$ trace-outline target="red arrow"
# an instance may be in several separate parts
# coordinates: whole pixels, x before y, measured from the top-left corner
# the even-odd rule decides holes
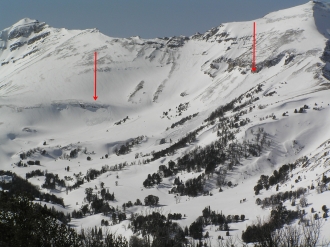
[[[255,72],[257,70],[256,65],[256,22],[254,22],[253,29],[253,50],[252,65],[252,72]]]
[[[96,88],[97,82],[96,77],[97,79],[96,75],[97,71],[97,52],[94,52],[94,97],[93,95],[94,100],[97,100],[98,96],[96,94]]]

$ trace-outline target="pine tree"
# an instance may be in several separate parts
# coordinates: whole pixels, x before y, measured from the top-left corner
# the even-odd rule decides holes
[[[100,226],[98,233],[98,236],[100,240],[103,238],[102,230]]]
[[[184,230],[185,237],[186,236],[190,235],[189,234],[189,231],[187,225]]]

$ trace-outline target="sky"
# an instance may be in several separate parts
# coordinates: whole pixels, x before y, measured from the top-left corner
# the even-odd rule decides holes
[[[202,33],[214,27],[226,22],[253,20],[262,17],[270,12],[306,3],[309,0],[27,0],[2,0],[0,7],[0,31],[12,25],[21,19],[26,18],[36,19],[57,28],[78,29],[83,29],[96,28],[106,35],[113,37],[124,37],[139,36],[143,38],[168,37],[182,35],[189,36],[198,32]]]

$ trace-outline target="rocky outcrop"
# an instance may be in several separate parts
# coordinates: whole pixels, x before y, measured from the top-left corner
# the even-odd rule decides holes
[[[321,59],[325,64],[325,65],[322,69],[322,73],[324,77],[328,80],[330,80],[330,41],[329,39],[326,43],[326,45],[323,53],[321,57]]]
[[[28,40],[27,44],[28,42],[28,45],[32,44],[37,41],[48,36],[50,33],[51,32],[47,32],[42,34],[41,34],[32,38],[29,40]]]
[[[294,57],[295,59],[295,54],[290,54],[288,58],[285,60],[284,64],[287,65],[292,61],[293,61]]]
[[[21,37],[29,37],[32,32],[37,33],[38,33],[43,30],[46,26],[46,24],[44,23],[39,23],[37,20],[36,22],[30,23],[27,25],[19,26],[11,30],[8,35],[8,40],[10,40]]]
[[[326,45],[323,53],[321,57],[321,60],[326,63],[326,62],[330,62],[330,41],[329,39],[326,43]]]
[[[25,44],[27,43],[25,42],[17,42],[11,45],[10,46],[10,51],[13,51],[21,47]]]
[[[185,42],[189,40],[189,37],[183,36],[178,37],[174,36],[175,37],[171,37],[166,43],[167,47],[172,48],[182,47],[183,46]]]
[[[34,49],[36,50],[33,50],[25,54],[24,54],[22,58],[24,58],[38,51],[38,49]]]
[[[191,36],[191,39],[195,40],[206,41],[214,42],[215,41],[219,43],[223,42],[224,41],[234,40],[238,39],[233,37],[228,39],[229,33],[224,31],[222,32],[220,32],[221,27],[223,27],[222,23],[220,26],[210,29],[210,30],[203,34],[197,33],[195,35]]]
[[[251,60],[245,59],[241,56],[234,59],[221,56],[220,58],[213,60],[209,67],[212,69],[219,69],[221,63],[227,63],[228,65],[226,71],[230,72],[235,69],[238,68],[244,69],[246,68],[250,68],[251,66]],[[280,63],[280,62],[287,53],[286,51],[279,54],[274,57],[267,58],[267,59],[259,63],[258,62],[256,66],[257,68],[257,72],[259,72],[264,68],[269,68],[275,66]],[[286,59],[285,64],[287,64],[291,61],[292,61],[295,56],[296,55],[292,54]],[[244,70],[241,72],[244,73]]]

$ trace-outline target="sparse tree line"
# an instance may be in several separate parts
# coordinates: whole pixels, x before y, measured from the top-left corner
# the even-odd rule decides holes
[[[172,213],[174,214],[169,213],[168,216],[168,220],[181,220],[182,218],[182,214],[178,213]]]
[[[165,149],[155,152],[151,155],[153,155],[152,161],[156,160],[167,155],[169,155],[174,154],[176,150],[181,148],[186,147],[187,143],[189,144],[197,140],[196,139],[197,134],[206,126],[202,126],[197,129],[193,131],[186,134],[186,136],[180,139],[169,147]]]
[[[322,215],[323,218],[328,218],[328,212],[329,210],[326,205],[323,205],[321,209],[322,209],[323,213],[323,217]],[[316,212],[313,207],[312,209],[311,207],[311,213],[314,214],[313,216],[315,220],[320,218],[320,217]],[[320,212],[319,212],[320,214],[322,213]]]
[[[180,120],[172,124],[171,127],[172,129],[180,125],[183,125],[185,122],[190,120],[198,115],[198,113],[194,113],[196,114],[193,114],[183,118]]]
[[[114,125],[119,125],[126,122],[126,120],[130,119],[129,118],[127,115],[125,118],[119,121],[114,123]]]
[[[174,187],[171,193],[179,193],[182,195],[186,195],[195,196],[199,193],[203,193],[203,186],[205,182],[205,176],[206,174],[208,177],[214,173],[216,168],[220,164],[227,165],[228,170],[233,170],[235,165],[240,164],[240,159],[247,158],[250,156],[259,156],[266,146],[267,134],[260,127],[256,132],[252,131],[255,137],[254,141],[243,141],[243,143],[234,142],[235,134],[228,129],[226,120],[221,121],[222,132],[218,131],[219,139],[216,141],[202,148],[198,147],[178,158],[176,164],[173,160],[169,161],[167,166],[163,165],[159,166],[158,174],[160,178],[165,177],[169,177],[174,175],[181,171],[192,172],[190,171],[200,172],[205,168],[205,175],[181,183],[177,184],[175,182],[176,187]],[[143,184],[146,188],[158,183],[158,181],[154,173],[153,176],[148,177]],[[217,172],[220,178],[218,186],[225,185],[226,183],[224,173]]]
[[[226,139],[221,141],[225,141],[225,143],[230,140],[233,140],[235,137],[234,133],[227,130],[230,128],[237,128],[246,124],[251,120],[245,119],[240,120],[241,116],[247,113],[247,111],[242,111],[234,115],[231,119],[227,117],[224,117],[224,114],[229,111],[234,109],[235,103],[240,102],[245,95],[241,95],[238,99],[235,99],[229,103],[224,106],[219,107],[219,108],[210,114],[210,116],[203,122],[210,122],[210,124],[214,124],[215,119],[219,117],[220,124],[218,125],[225,130],[222,133],[226,134],[222,138]],[[205,126],[200,126],[199,128],[189,133],[184,137],[180,139],[169,147],[163,150],[153,153],[153,160],[159,159],[161,157],[168,155],[174,154],[176,150],[182,148],[191,143],[195,141],[197,135],[201,130],[205,128]],[[261,146],[261,142],[259,145],[257,142],[257,147],[260,152]],[[250,145],[250,151],[254,150],[254,145]],[[263,137],[260,133],[258,137]],[[261,138],[261,141],[266,140]],[[218,136],[221,134],[218,132]],[[260,89],[255,89],[258,91]],[[261,84],[260,88],[261,91]],[[252,109],[249,110],[252,111]]]
[[[307,111],[305,110],[310,108],[309,107],[308,105],[305,105],[299,109],[299,111],[296,109],[295,108],[294,113],[303,113]]]
[[[30,172],[26,173],[26,179],[28,179],[35,176],[43,176],[45,175],[45,171],[41,171],[40,169],[36,169],[38,170],[34,170]]]
[[[66,187],[67,191],[67,192],[80,187],[80,185],[84,184],[84,181],[90,182],[90,181],[95,179],[102,174],[110,170],[120,170],[127,165],[127,162],[117,164],[114,166],[110,167],[107,165],[101,166],[103,167],[99,170],[93,169],[89,169],[84,177],[81,173],[77,174],[73,173],[77,181],[72,185],[70,186],[66,186],[65,180],[59,178],[58,174],[48,173],[47,174],[47,170],[45,171],[41,171],[40,169],[31,171],[31,172],[26,173],[26,179],[28,179],[35,176],[45,176],[45,181],[43,185],[42,186],[43,188],[52,189],[56,189],[56,186]],[[71,170],[69,166],[68,165],[65,169],[67,171]],[[64,178],[68,180],[69,178],[70,177],[64,176]]]
[[[97,192],[93,193],[93,188],[86,188],[85,191],[85,197],[84,199],[89,203],[82,206],[80,210],[84,216],[85,216],[88,211],[90,214],[94,214],[103,213],[104,215],[108,215],[109,213],[114,212],[114,211],[113,207],[109,205],[109,201],[114,201],[115,197],[114,193],[111,194],[108,189],[103,188],[104,184],[103,185],[99,193]],[[81,215],[79,211],[78,212],[79,216]]]
[[[130,152],[132,147],[141,143],[146,137],[146,136],[141,135],[143,136],[139,136],[131,140],[126,142],[125,144],[120,146],[120,147],[115,149],[115,152],[117,156],[122,155],[124,155]]]
[[[16,165],[19,167],[27,167],[27,165],[39,165],[40,167],[40,161],[38,160],[32,161],[34,160],[30,160],[25,163],[21,162],[23,161],[21,159]]]
[[[134,205],[131,201],[129,201],[126,203],[124,203],[122,207],[123,207],[124,211],[125,211],[126,208],[129,208],[133,206],[133,205],[136,206],[142,205],[142,201],[141,203],[140,199],[137,199],[135,203],[134,201]]]
[[[24,160],[28,158],[26,157],[30,157],[32,154],[36,153],[39,153],[43,155],[47,154],[46,153],[46,151],[45,150],[40,148],[39,146],[38,148],[36,148],[29,150],[26,152],[19,153],[21,154],[19,155],[21,160]]]
[[[256,199],[256,203],[257,205],[261,205],[263,208],[268,207],[279,205],[280,203],[284,203],[285,201],[290,200],[293,207],[294,205],[295,207],[295,200],[301,198],[300,203],[300,204],[303,208],[307,206],[307,200],[305,197],[301,197],[302,196],[304,196],[308,189],[304,188],[298,188],[297,190],[293,191],[289,191],[281,192],[274,194],[269,197],[267,197],[262,200],[259,198]]]
[[[235,135],[226,125],[226,121],[222,121],[222,132],[218,131],[219,139],[203,148],[198,147],[182,156],[178,158],[177,163],[172,160],[168,162],[168,165],[160,165],[158,172],[151,175],[149,174],[147,179],[143,183],[144,187],[148,188],[161,182],[162,177],[169,177],[174,175],[181,171],[185,171],[189,172],[193,171],[200,172],[205,168],[205,173],[196,178],[188,180],[184,183],[175,179],[175,185],[169,193],[178,193],[181,195],[197,196],[199,194],[204,192],[205,175],[210,176],[215,172],[216,167],[220,164],[227,164],[228,170],[233,170],[235,165],[240,164],[240,159],[247,158],[251,155],[259,157],[266,145],[267,134],[260,128],[255,132],[251,131],[255,136],[254,142],[243,141],[243,143],[233,142]],[[224,172],[220,173],[218,170],[219,178],[217,181],[219,187],[226,184]],[[228,187],[233,185],[228,183]],[[256,188],[260,190],[260,186]],[[233,141],[230,144],[229,141]]]
[[[148,195],[144,200],[145,206],[157,206],[159,202],[159,197],[152,195]],[[130,201],[127,202],[122,205],[123,210],[126,211],[126,209],[131,207],[134,206],[141,206],[143,205],[140,199],[136,199],[136,203],[135,201],[134,204]]]
[[[126,209],[133,206],[132,202],[130,201],[122,205],[123,211],[116,209],[112,206],[110,206],[108,200],[112,201],[115,200],[114,193],[112,195],[111,193],[102,191],[106,189],[101,189],[101,194],[102,198],[98,198],[98,195],[93,193],[93,188],[86,188],[85,191],[86,196],[85,199],[88,203],[81,206],[80,210],[74,210],[72,213],[72,218],[80,218],[85,217],[87,213],[91,214],[95,214],[102,213],[106,216],[111,216],[112,224],[116,224],[122,222],[120,221],[126,220],[126,212],[125,214]],[[144,200],[144,206],[157,206],[159,202],[159,197],[152,195],[148,195]],[[142,202],[138,199],[137,199],[134,206],[142,206]],[[107,223],[103,222],[104,225],[109,224],[109,222]]]
[[[176,165],[171,164],[176,168],[171,169],[171,167],[166,168],[162,167],[161,170],[165,177],[180,171],[201,171],[201,168],[204,168],[207,174],[213,173],[215,168],[218,164],[228,164],[228,167],[231,171],[235,165],[239,164],[242,158],[247,158],[250,156],[260,156],[265,147],[270,145],[270,141],[267,142],[268,135],[264,132],[263,128],[258,128],[257,131],[251,130],[251,132],[254,137],[252,141],[244,140],[242,144],[234,141],[237,131],[231,131],[232,128],[235,128],[235,121],[239,121],[239,117],[246,112],[243,111],[231,118],[220,116],[219,121],[217,135],[219,139],[203,148],[198,147],[179,158]],[[176,149],[184,147],[186,144],[195,140],[198,133],[204,126],[201,127],[192,132],[188,133],[187,136],[181,139],[177,142],[166,149],[153,153],[153,160],[157,159],[163,156],[173,154]],[[222,108],[224,112],[228,111],[232,108],[227,105]],[[210,115],[210,119],[214,119]]]
[[[63,153],[62,156],[58,157],[61,159],[69,160],[77,157],[80,151],[82,151],[81,147],[76,147],[78,148],[71,149],[71,146],[67,146],[62,148],[62,149],[67,150],[69,149],[71,151],[68,153]],[[84,148],[83,153],[86,154],[87,154],[87,148]]]
[[[230,102],[223,106],[218,107],[215,111],[214,110],[206,120],[205,118],[205,122],[211,122],[215,120],[217,118],[222,118],[226,112],[231,111],[238,111],[244,107],[259,99],[258,97],[253,99],[253,95],[258,93],[262,91],[263,84],[258,84],[258,85],[252,88],[248,91],[244,93],[237,98],[234,99]],[[241,103],[244,98],[250,98],[254,100],[249,100],[242,104]],[[234,105],[238,103],[242,105],[236,106]]]

